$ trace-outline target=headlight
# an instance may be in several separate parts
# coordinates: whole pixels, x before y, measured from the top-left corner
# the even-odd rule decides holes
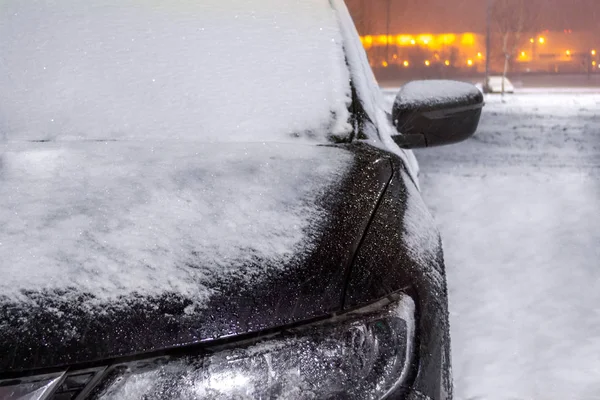
[[[315,399],[332,398],[379,399],[406,382],[413,349],[414,325],[414,303],[410,297],[402,294],[396,294],[376,304],[304,327],[286,331],[261,342],[234,348],[215,349],[211,354],[182,357],[163,357],[123,364],[24,378],[0,381],[0,398],[14,400],[46,400],[84,398],[91,392],[94,400],[243,399]]]
[[[375,399],[383,396],[405,380],[411,359],[414,328],[414,303],[410,297],[398,294],[392,302],[385,305],[379,304],[335,318],[324,323],[312,325],[244,348],[227,349],[202,357],[189,357],[182,359],[161,359],[120,366],[114,370],[112,379],[107,382],[95,398],[101,400],[122,400],[137,399],[152,400],[175,399],[257,399],[290,398],[299,399],[332,398]]]

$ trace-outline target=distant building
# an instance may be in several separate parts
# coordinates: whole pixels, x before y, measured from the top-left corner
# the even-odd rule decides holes
[[[547,31],[537,34],[530,34],[524,42],[515,58],[515,68],[522,72],[545,72],[562,73],[593,72],[600,73],[599,61],[600,41],[596,36],[589,32],[574,32],[569,29],[561,32]]]
[[[412,69],[448,69],[457,68],[476,71],[484,69],[485,39],[481,34],[468,33],[422,34],[374,35],[364,35],[361,39],[373,68],[383,68],[394,67]]]
[[[440,72],[480,74],[485,71],[485,35],[469,32],[462,33],[428,34],[363,35],[361,40],[370,60],[371,65],[375,70],[390,69],[399,69],[409,71],[431,72],[440,76]],[[525,73],[543,72],[548,73],[600,73],[600,39],[588,32],[574,32],[567,30],[561,32],[547,31],[536,33],[521,33],[521,42],[510,60],[510,71]],[[493,72],[501,72],[504,64],[504,56],[501,49],[501,39],[493,35],[490,65]]]

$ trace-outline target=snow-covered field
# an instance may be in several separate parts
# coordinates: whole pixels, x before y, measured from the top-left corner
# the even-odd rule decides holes
[[[423,194],[434,214],[443,235],[449,280],[455,386],[457,399],[600,399],[600,92],[573,91],[561,93],[528,92],[509,96],[504,104],[498,96],[488,96],[479,131],[472,139],[460,145],[417,151],[422,170],[421,181]]]

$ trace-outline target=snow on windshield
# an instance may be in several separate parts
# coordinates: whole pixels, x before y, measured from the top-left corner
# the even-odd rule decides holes
[[[75,0],[40,1],[4,0],[0,8],[0,137],[10,140],[144,139],[149,138],[212,141],[282,141],[298,135],[323,142],[332,134],[340,136],[350,131],[348,108],[350,97],[349,73],[346,66],[339,27],[335,12],[327,1],[319,0],[174,0],[166,2],[129,0],[101,0],[90,2]]]

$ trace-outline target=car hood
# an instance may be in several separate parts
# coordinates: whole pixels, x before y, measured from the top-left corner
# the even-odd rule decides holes
[[[5,142],[0,158],[1,199],[0,222],[4,231],[0,246],[0,315],[0,372],[12,372],[92,362],[167,349],[266,330],[325,316],[340,309],[349,265],[379,198],[392,174],[390,164],[379,152],[366,145],[321,146],[305,144],[229,144],[91,141],[87,142]]]

